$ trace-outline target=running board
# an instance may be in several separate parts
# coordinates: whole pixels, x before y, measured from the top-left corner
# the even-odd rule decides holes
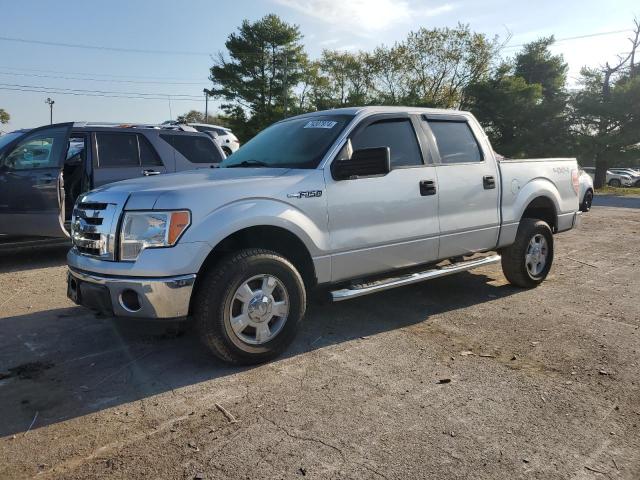
[[[500,262],[501,256],[496,254],[490,256],[468,260],[421,272],[411,274],[399,277],[390,278],[368,284],[337,290],[331,292],[332,300],[336,302],[351,299],[369,294],[416,283],[461,272]]]

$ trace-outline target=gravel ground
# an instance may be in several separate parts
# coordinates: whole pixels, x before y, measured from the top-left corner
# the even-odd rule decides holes
[[[596,198],[596,205],[578,229],[556,237],[556,261],[549,277],[538,289],[523,291],[507,285],[498,265],[338,304],[311,306],[300,336],[285,358],[255,368],[230,368],[212,358],[191,333],[172,339],[153,326],[132,325],[94,317],[65,298],[64,247],[0,253],[0,478],[182,478],[187,479],[262,478],[373,479],[442,478],[640,479],[640,274],[640,198],[622,201]]]

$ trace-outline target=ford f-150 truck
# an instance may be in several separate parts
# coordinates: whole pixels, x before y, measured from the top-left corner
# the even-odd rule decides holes
[[[512,160],[498,158],[476,119],[467,112],[403,107],[365,107],[316,112],[285,119],[267,128],[222,162],[220,168],[129,180],[99,188],[80,197],[75,206],[72,219],[72,248],[69,253],[68,296],[78,304],[119,317],[166,319],[193,318],[202,339],[217,357],[232,363],[255,363],[274,358],[292,341],[304,315],[309,291],[321,286],[336,302],[501,261],[504,276],[514,285],[530,289],[543,281],[551,268],[554,252],[554,234],[573,228],[578,220],[578,168],[575,158]]]

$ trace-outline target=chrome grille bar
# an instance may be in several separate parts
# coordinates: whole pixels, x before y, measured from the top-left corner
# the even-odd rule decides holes
[[[118,217],[119,208],[118,204],[87,201],[86,197],[80,199],[74,208],[71,223],[71,237],[75,249],[81,254],[106,260],[115,260],[115,233]]]

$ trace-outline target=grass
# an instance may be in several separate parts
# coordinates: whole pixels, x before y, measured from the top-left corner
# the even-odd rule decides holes
[[[640,195],[640,187],[611,187],[607,186],[596,190],[596,194],[613,195],[623,196],[630,195]]]

